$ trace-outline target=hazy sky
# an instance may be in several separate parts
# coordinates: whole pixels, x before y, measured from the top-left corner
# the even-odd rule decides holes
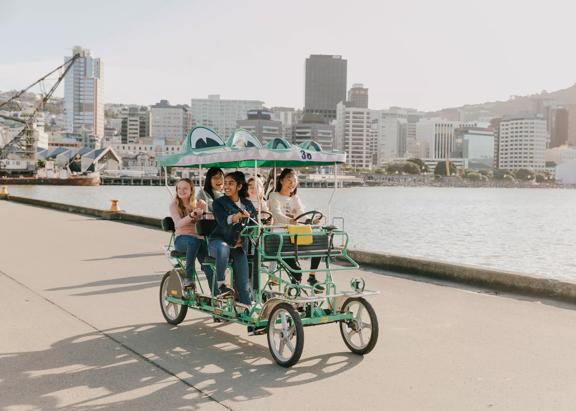
[[[152,104],[165,97],[172,103],[189,104],[191,98],[204,98],[209,94],[220,94],[222,98],[261,99],[269,106],[303,107],[304,101],[304,60],[311,54],[339,54],[348,60],[348,88],[354,83],[362,83],[369,88],[370,108],[380,109],[394,105],[429,110],[471,103],[506,99],[512,95],[523,95],[569,87],[576,82],[576,55],[574,51],[576,2],[570,1],[451,0],[377,1],[352,0],[222,1],[165,0],[113,1],[42,1],[0,0],[0,90],[21,89],[64,61],[74,45],[82,45],[104,61],[104,102]]]

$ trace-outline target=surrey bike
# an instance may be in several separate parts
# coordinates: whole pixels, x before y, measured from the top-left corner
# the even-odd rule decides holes
[[[193,287],[183,287],[185,255],[174,250],[174,224],[169,216],[162,220],[163,230],[172,233],[165,251],[173,267],[162,279],[160,286],[160,304],[163,316],[169,324],[178,324],[183,321],[189,308],[209,314],[215,318],[246,325],[251,335],[266,334],[271,355],[280,366],[289,367],[297,363],[301,356],[304,344],[304,327],[338,322],[343,341],[354,354],[368,354],[375,347],[378,337],[378,321],[374,309],[364,297],[378,292],[365,289],[365,281],[360,278],[352,279],[347,290],[339,290],[332,276],[339,271],[357,269],[358,265],[348,254],[348,233],[333,225],[312,224],[323,219],[323,213],[313,210],[296,217],[297,225],[282,226],[265,224],[270,214],[261,211],[259,220],[250,220],[241,231],[241,235],[250,241],[252,251],[248,261],[252,277],[253,301],[250,307],[236,302],[233,293],[214,297],[210,290],[215,288],[195,275]],[[244,130],[237,130],[225,143],[210,129],[200,126],[192,129],[186,139],[181,153],[162,158],[160,162],[163,167],[190,167],[251,168],[257,174],[258,168],[301,167],[339,164],[345,162],[345,154],[338,152],[324,152],[318,144],[309,141],[295,147],[282,139],[275,139],[263,147],[254,137]],[[295,281],[295,275],[304,271],[289,261],[295,259],[301,263],[313,257],[319,257],[323,263],[316,270],[305,269],[305,272],[324,273],[324,280],[313,286]],[[197,225],[198,234],[209,234],[215,222],[211,220],[201,220]],[[204,261],[215,271],[215,261],[210,257]],[[229,270],[228,280],[232,285],[232,270]]]

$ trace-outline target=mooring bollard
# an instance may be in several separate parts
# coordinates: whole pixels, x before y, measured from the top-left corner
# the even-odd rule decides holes
[[[8,190],[7,186],[0,186],[0,196],[8,196]]]
[[[112,203],[111,206],[110,211],[113,212],[119,212],[121,211],[118,205],[119,200],[115,199],[112,199],[111,202]]]

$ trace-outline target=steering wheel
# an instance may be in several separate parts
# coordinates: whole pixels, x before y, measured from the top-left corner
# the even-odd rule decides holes
[[[269,225],[271,222],[273,217],[271,213],[267,211],[260,211],[260,222],[265,225]],[[266,215],[266,217],[263,216]]]
[[[307,225],[311,225],[316,220],[321,219],[325,216],[319,211],[315,210],[312,210],[307,212],[303,213],[293,219],[298,223]],[[298,221],[300,220],[304,217],[309,216],[307,215],[311,215],[311,217],[307,219],[303,222]]]

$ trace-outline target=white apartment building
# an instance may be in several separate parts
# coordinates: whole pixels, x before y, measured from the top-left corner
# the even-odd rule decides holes
[[[122,108],[121,113],[120,134],[122,143],[135,143],[139,142],[139,139],[145,137],[149,137],[150,133],[150,113],[147,107],[139,106],[129,106]]]
[[[514,118],[502,120],[499,127],[499,161],[498,168],[510,170],[526,169],[535,170],[541,170],[545,169],[545,163],[544,156],[548,135],[546,121],[538,118]]]
[[[73,50],[74,55],[78,53],[82,56],[76,60],[65,78],[64,101],[64,108],[68,133],[79,135],[92,135],[97,145],[104,136],[104,112],[102,78],[102,64],[100,58],[92,58],[89,50],[76,46]],[[66,56],[66,61],[71,58]]]
[[[419,121],[416,125],[416,139],[423,142],[427,149],[427,153],[426,158],[435,159],[444,159],[448,157],[452,157],[455,147],[454,130],[466,127],[478,127],[476,122],[447,121],[439,119],[428,119]]]
[[[406,138],[407,122],[405,118],[391,117],[387,111],[372,111],[372,126],[375,132],[376,146],[376,166],[381,167],[396,158],[404,157],[406,150]]]
[[[347,153],[347,164],[353,167],[364,168],[372,168],[373,162],[373,143],[374,135],[371,122],[371,114],[372,110],[365,108],[346,107],[345,102],[341,102],[337,105],[336,114],[336,138],[337,148]]]
[[[210,128],[224,139],[233,133],[236,128],[237,121],[247,119],[247,112],[253,110],[262,110],[264,102],[255,100],[229,100],[221,99],[219,95],[209,95],[207,99],[191,99],[191,114],[193,126],[202,125]]]
[[[150,137],[157,138],[174,139],[178,141],[184,139],[192,126],[191,121],[191,116],[189,108],[184,105],[172,105],[166,100],[161,100],[160,102],[150,107]]]

